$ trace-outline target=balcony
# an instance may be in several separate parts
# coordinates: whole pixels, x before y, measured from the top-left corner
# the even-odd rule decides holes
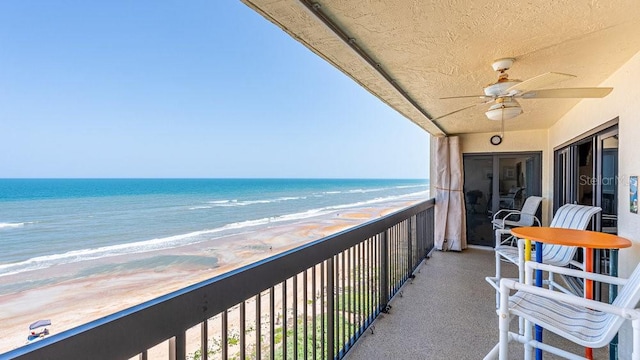
[[[194,285],[4,354],[0,358],[33,359],[285,359],[323,359],[334,358],[363,359],[426,359],[435,358],[480,359],[496,344],[498,334],[493,290],[483,279],[494,271],[494,255],[489,249],[469,249],[461,253],[441,252],[433,253],[433,226],[434,200],[429,200],[392,214]],[[521,358],[521,349],[515,344],[511,350],[514,358]],[[545,341],[557,344],[560,340],[547,333]],[[595,353],[597,359],[606,357],[606,349]]]

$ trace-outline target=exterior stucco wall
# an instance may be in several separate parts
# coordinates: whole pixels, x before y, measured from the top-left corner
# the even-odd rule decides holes
[[[600,85],[614,87],[611,94],[603,99],[582,101],[553,126],[549,130],[549,145],[548,152],[552,153],[553,148],[580,135],[586,131],[619,116],[619,157],[618,190],[619,197],[618,206],[618,234],[632,240],[633,244],[632,248],[620,250],[620,276],[627,277],[640,261],[640,214],[634,214],[629,211],[629,176],[640,175],[640,153],[638,144],[640,140],[640,87],[637,82],[640,77],[640,53],[638,53],[620,68],[607,80]],[[627,323],[620,332],[620,359],[629,358],[632,349],[631,326]],[[548,180],[547,189],[552,189],[552,180]],[[547,169],[547,173],[552,170],[552,164]]]
[[[492,145],[489,140],[492,136],[500,133],[499,131],[488,133],[484,133],[464,134],[460,136],[463,141],[462,146],[463,153],[481,153],[504,152],[537,151],[542,151],[546,149],[547,145],[547,130],[541,130],[517,131],[508,132],[508,125],[505,133],[502,143],[496,146]],[[518,121],[518,117],[508,121]]]
[[[640,53],[638,53],[600,86],[610,86],[614,88],[611,94],[604,99],[590,100],[585,100],[580,103],[549,129],[549,146],[548,151],[552,154],[553,148],[582,134],[586,131],[619,116],[619,166],[618,189],[619,198],[618,205],[618,229],[619,235],[629,238],[635,243],[631,249],[620,250],[620,276],[628,276],[640,260],[640,214],[632,214],[629,210],[629,175],[640,175],[640,155],[638,144],[640,140],[640,89],[637,85],[637,79],[640,79]],[[552,189],[552,178],[546,188]],[[546,172],[550,172],[552,168],[548,167]]]

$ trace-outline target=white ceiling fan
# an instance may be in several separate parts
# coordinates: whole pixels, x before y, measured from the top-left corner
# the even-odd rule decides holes
[[[470,105],[432,119],[437,120],[456,113],[481,105],[493,103],[485,113],[488,119],[502,121],[514,118],[522,113],[522,108],[516,99],[572,98],[601,98],[606,96],[614,89],[609,87],[543,89],[543,88],[567,79],[574,78],[574,75],[552,72],[542,74],[524,81],[509,78],[506,72],[512,65],[515,59],[511,58],[504,58],[495,61],[492,65],[493,69],[499,73],[498,81],[485,87],[483,95],[475,95],[444,97],[440,99],[475,98],[480,98],[482,102]]]

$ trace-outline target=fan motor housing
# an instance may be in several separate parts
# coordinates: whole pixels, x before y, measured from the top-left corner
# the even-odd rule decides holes
[[[491,96],[493,97],[507,94],[506,93],[506,90],[522,81],[516,80],[505,80],[507,81],[498,82],[490,85],[484,88],[484,92],[486,96]]]

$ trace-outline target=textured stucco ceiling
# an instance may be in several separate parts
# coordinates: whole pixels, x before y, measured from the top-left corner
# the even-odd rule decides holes
[[[517,60],[509,72],[511,78],[523,80],[550,71],[572,74],[578,76],[553,87],[581,87],[598,86],[640,49],[640,0],[606,0],[526,1],[496,0],[488,1],[466,0],[430,1],[408,0],[322,0],[315,2],[324,14],[378,63],[417,104],[412,104],[368,63],[326,25],[301,0],[242,0],[248,5],[359,83],[380,99],[432,134],[441,134],[440,128],[447,134],[497,131],[501,124],[486,119],[484,113],[489,105],[481,105],[438,120],[434,123],[428,120],[478,101],[471,99],[441,100],[445,96],[482,94],[482,88],[498,79],[491,67],[492,60],[511,56]],[[580,100],[570,99],[520,100],[525,113],[505,123],[506,130],[518,130],[548,128]],[[599,101],[594,98],[581,101]]]

